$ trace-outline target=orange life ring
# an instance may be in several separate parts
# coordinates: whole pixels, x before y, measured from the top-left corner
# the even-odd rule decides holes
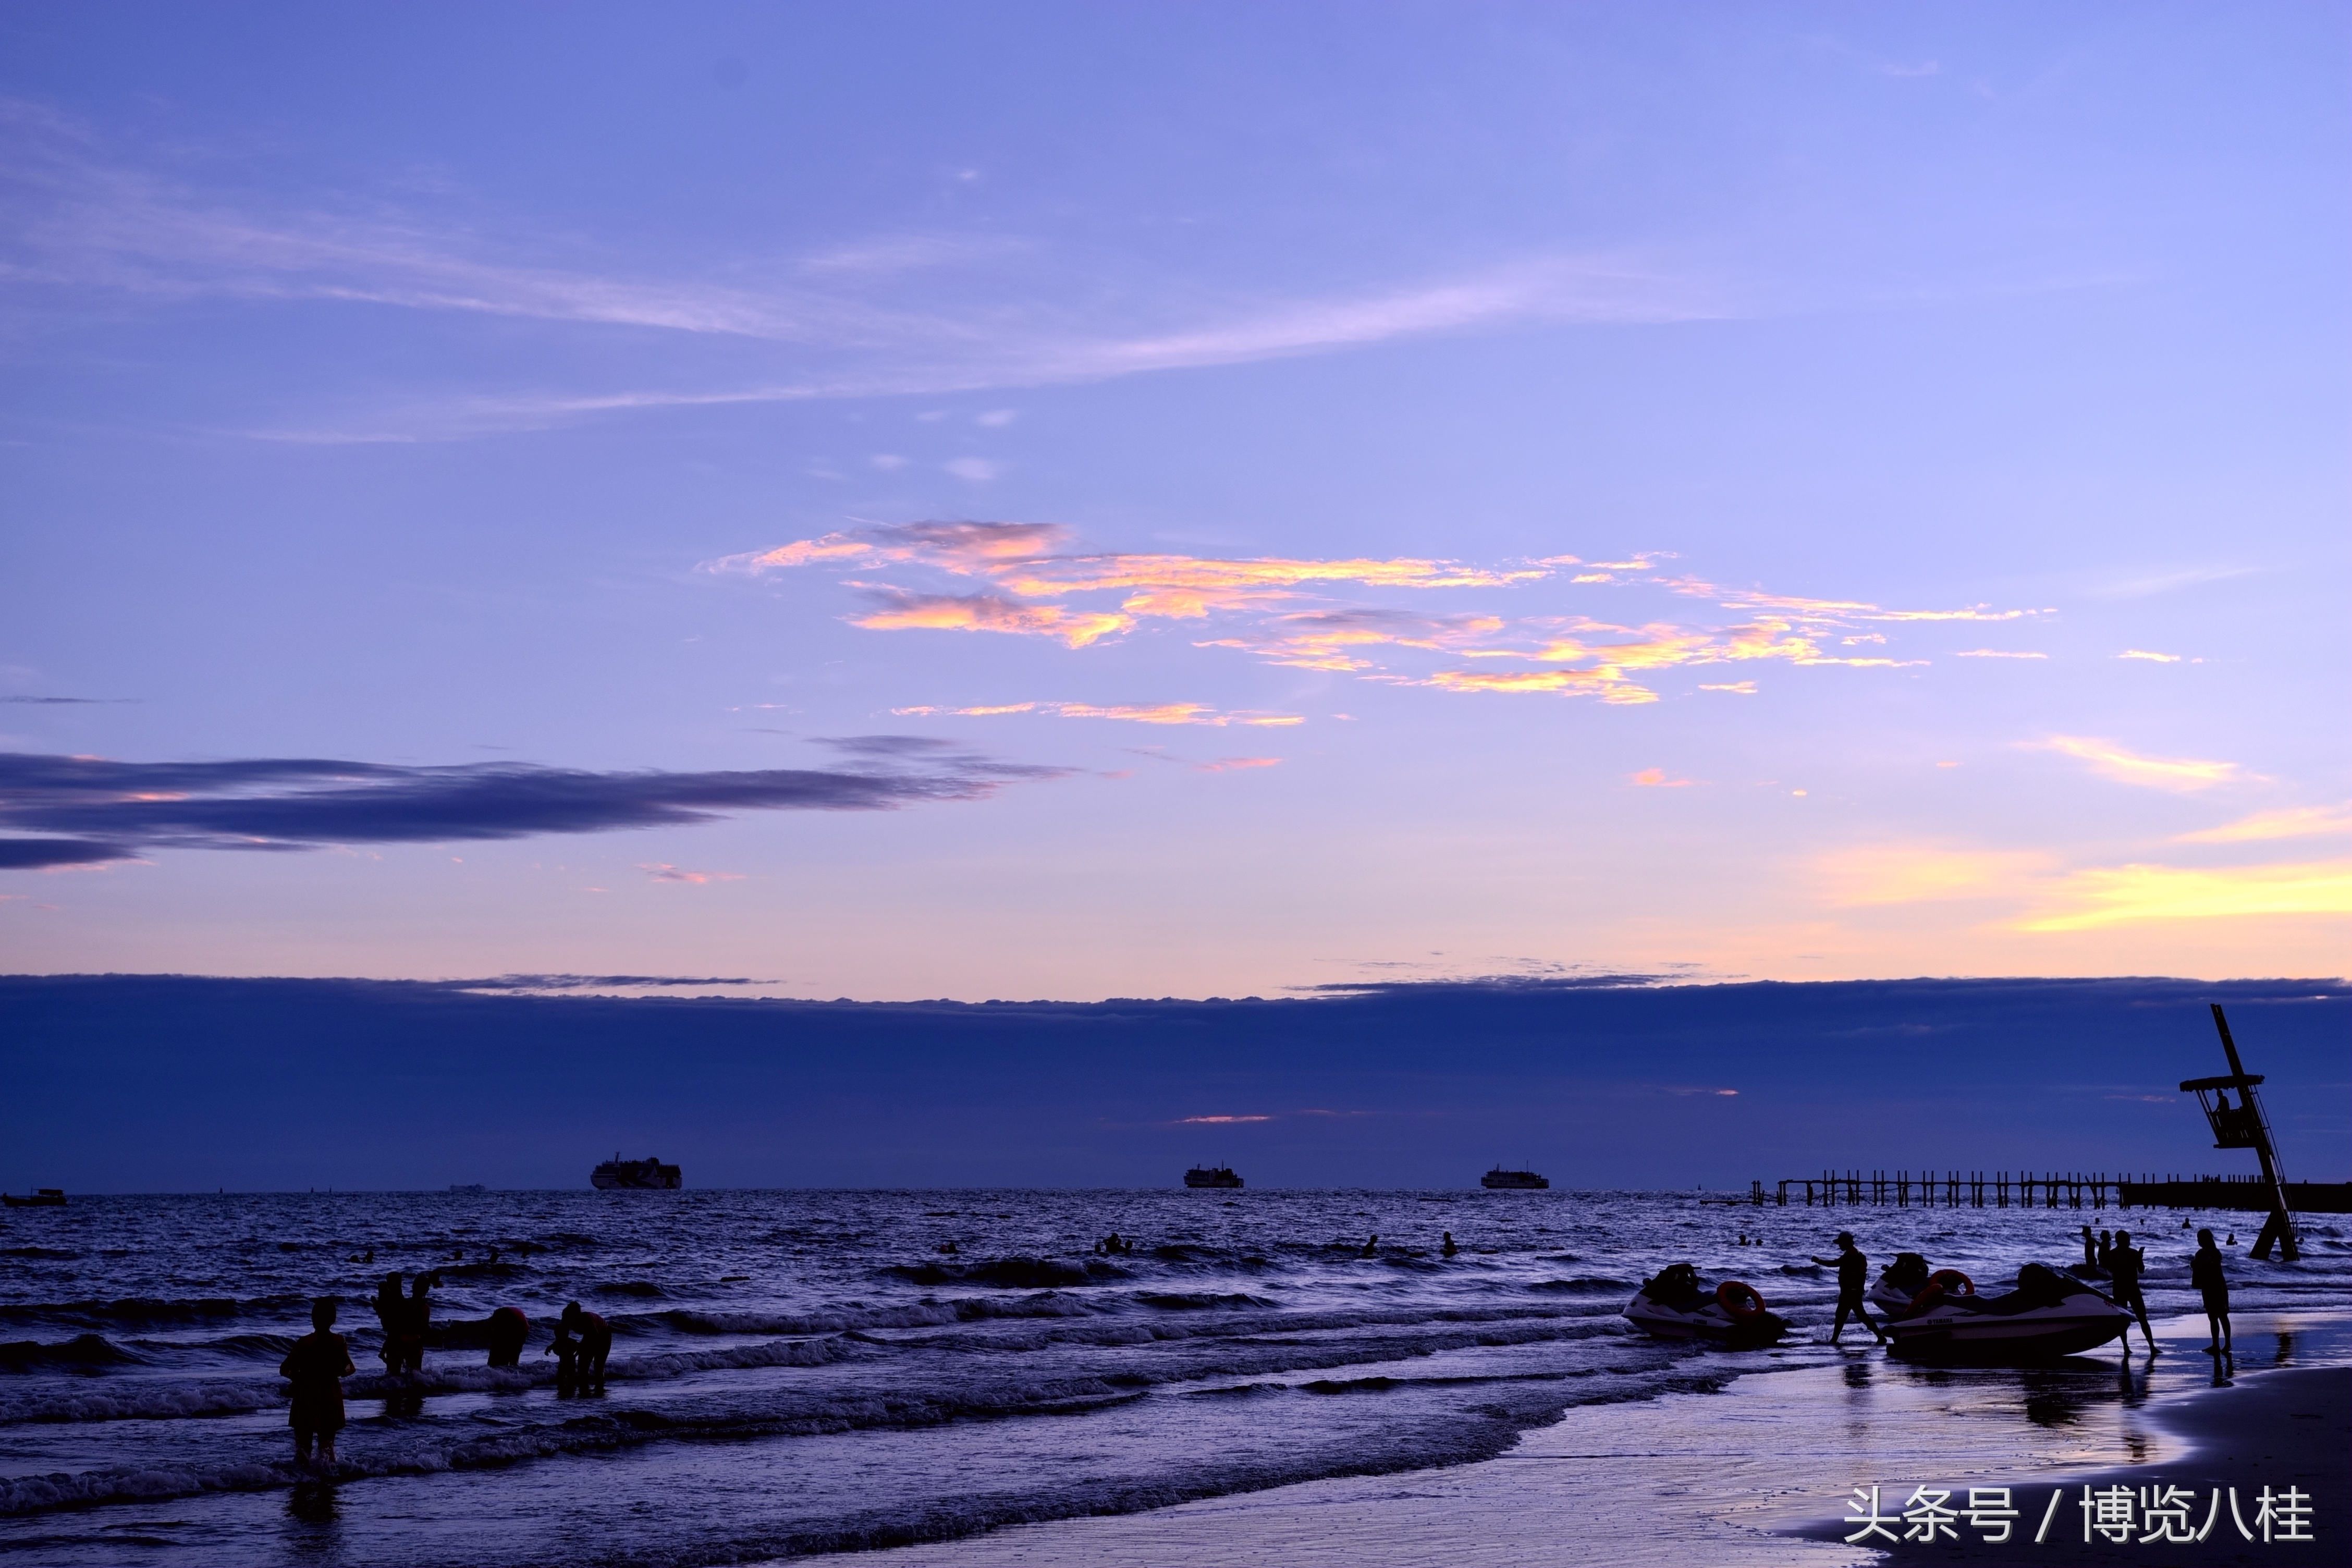
[[[1726,1280],[1719,1284],[1716,1293],[1717,1301],[1729,1315],[1738,1320],[1748,1320],[1762,1315],[1767,1310],[1763,1298],[1753,1287],[1742,1281]]]
[[[1923,1310],[1934,1304],[1936,1299],[1954,1292],[1971,1297],[1976,1294],[1972,1280],[1962,1271],[1948,1268],[1938,1270],[1931,1276],[1927,1285],[1913,1297],[1911,1304],[1915,1310]]]

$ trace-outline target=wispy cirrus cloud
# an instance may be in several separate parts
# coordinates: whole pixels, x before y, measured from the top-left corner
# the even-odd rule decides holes
[[[2156,757],[2133,752],[2112,741],[2091,737],[2058,735],[2039,742],[2022,742],[2030,748],[2056,752],[2086,763],[2099,775],[2119,783],[2180,792],[2197,792],[2229,784],[2258,781],[2262,778],[2232,762]]]
[[[893,716],[950,717],[992,717],[1033,714],[1069,719],[1090,719],[1162,725],[1289,727],[1305,723],[1305,715],[1246,711],[1223,711],[1199,702],[1110,705],[1055,701],[1029,701],[1017,703],[958,707],[924,705],[893,708]]]
[[[1796,665],[1901,669],[1927,661],[1874,651],[1889,635],[1864,625],[2011,620],[2042,612],[1979,606],[1922,611],[1726,587],[1658,571],[1659,552],[1597,563],[1565,554],[1489,565],[1422,555],[1331,559],[1078,551],[1069,530],[1034,522],[927,521],[869,525],[703,563],[704,572],[751,579],[802,569],[834,570],[875,606],[846,617],[866,629],[975,631],[1047,637],[1076,650],[1159,626],[1203,622],[1195,647],[1241,650],[1272,664],[1457,692],[1590,696],[1615,705],[1656,701],[1656,676],[1685,668],[1769,660]],[[1631,623],[1504,606],[1451,613],[1367,601],[1367,595],[1472,595],[1500,601],[1536,588],[1648,593],[1667,602],[1709,597],[1736,617],[1701,625],[1679,618]],[[935,592],[875,578],[933,574],[986,584],[977,592]],[[1716,689],[1753,692],[1753,681],[1708,683]]]
[[[646,384],[434,398],[342,421],[303,420],[249,433],[289,441],[346,442],[450,438],[644,410],[1049,385],[1335,352],[1398,340],[1525,323],[1681,321],[1737,314],[1726,290],[1690,267],[1629,251],[1544,251],[1457,274],[1273,297],[1257,289],[1121,289],[1115,300],[1069,284],[1083,264],[1033,240],[991,232],[900,233],[845,238],[778,259],[749,252],[732,258],[655,254],[641,235],[583,237],[542,232],[525,216],[486,213],[457,194],[404,191],[370,200],[340,191],[263,195],[197,146],[127,147],[37,103],[0,101],[0,194],[14,219],[0,266],[19,288],[156,303],[221,298],[257,308],[296,303],[499,318],[562,330],[756,345],[775,374],[746,377],[737,357],[701,374],[646,375]],[[983,480],[990,458],[964,458],[964,477]],[[1184,313],[1148,301],[1184,299]]]
[[[854,765],[845,769],[683,773],[588,771],[513,763],[416,766],[320,759],[263,759],[200,763],[140,763],[30,753],[0,753],[0,868],[37,869],[131,859],[142,847],[286,851],[343,844],[492,840],[702,823],[745,812],[783,810],[872,811],[919,804],[983,799],[1009,784],[1062,777],[1065,769],[999,763],[924,737],[869,736],[826,742]],[[648,867],[658,880],[715,879],[716,874],[677,873],[674,867]]]

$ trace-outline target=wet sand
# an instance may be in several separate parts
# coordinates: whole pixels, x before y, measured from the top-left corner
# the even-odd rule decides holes
[[[2027,1565],[2130,1563],[2136,1568],[2215,1568],[2281,1563],[2335,1565],[2352,1563],[2352,1366],[2240,1373],[2224,1384],[2193,1392],[2158,1411],[2156,1421],[2172,1441],[2147,1464],[2042,1478],[2018,1488],[2027,1517],[2010,1545],[1993,1546],[1968,1540],[1928,1547],[1908,1541],[1886,1552],[1890,1560]],[[2210,1535],[2199,1543],[2142,1542],[2139,1530],[2124,1544],[2097,1534],[2085,1542],[2081,1497],[2117,1485],[2134,1489],[2178,1487],[2193,1495],[2190,1527],[2202,1527],[2218,1488],[2223,1499]],[[2280,1494],[2292,1486],[2312,1499],[2311,1542],[2262,1540],[2256,1501],[2264,1488]],[[2042,1544],[2031,1542],[2053,1489],[2064,1493]],[[1841,1524],[1807,1530],[1808,1536],[1834,1542],[1853,1527]],[[2236,1491],[2240,1519],[2256,1536],[2250,1542],[2232,1521],[2226,1495]]]
[[[2352,1321],[2329,1315],[2250,1315],[2238,1325],[2242,1355],[2231,1386],[2212,1389],[2201,1317],[2160,1322],[2161,1357],[2103,1352],[2045,1369],[2008,1371],[1912,1368],[1859,1348],[1840,1366],[1756,1372],[1719,1392],[1580,1408],[1495,1459],[1444,1469],[1310,1482],[1129,1515],[1027,1524],[962,1541],[874,1552],[860,1563],[898,1568],[1465,1568],[1587,1563],[1638,1568],[1704,1563],[1746,1568],[1936,1560],[1990,1564],[2097,1562],[2155,1565],[2347,1562],[2347,1388],[2352,1377]],[[2248,1522],[2261,1487],[2298,1486],[2316,1498],[2315,1544],[2243,1543],[2222,1520],[2204,1543],[2180,1548],[2081,1542],[2080,1488],[2154,1483],[2196,1489],[2201,1510],[2209,1487],[2235,1485]],[[2008,1486],[2032,1512],[2011,1548],[1906,1542],[1885,1552],[1842,1541],[1850,1489],[1874,1480],[1895,1509],[1915,1487]],[[2042,1546],[2030,1542],[2052,1489],[2068,1491]]]

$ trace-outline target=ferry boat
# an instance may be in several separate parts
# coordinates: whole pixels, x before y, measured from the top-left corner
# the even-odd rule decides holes
[[[32,1195],[22,1197],[12,1194],[0,1194],[0,1199],[9,1207],[54,1206],[67,1206],[67,1198],[62,1189],[44,1187],[37,1190]]]
[[[1244,1186],[1244,1180],[1230,1167],[1196,1167],[1187,1170],[1184,1179],[1187,1188],[1240,1189]]]
[[[1482,1186],[1489,1190],[1548,1190],[1550,1184],[1547,1178],[1532,1171],[1519,1170],[1506,1170],[1498,1166],[1485,1173],[1481,1180]]]
[[[675,1164],[666,1164],[652,1157],[641,1160],[624,1161],[617,1152],[612,1160],[599,1163],[592,1173],[592,1184],[599,1190],[676,1190],[682,1187],[682,1168]]]

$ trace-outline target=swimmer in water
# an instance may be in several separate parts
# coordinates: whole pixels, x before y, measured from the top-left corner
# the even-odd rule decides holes
[[[1450,1258],[1458,1255],[1459,1248],[1450,1232],[1443,1232],[1442,1256]]]
[[[602,1392],[604,1386],[605,1368],[612,1346],[612,1330],[600,1314],[583,1310],[575,1300],[564,1308],[563,1321],[578,1332],[580,1339],[580,1388],[582,1392]]]
[[[1368,1239],[1360,1255],[1363,1258],[1372,1258],[1377,1257],[1379,1237],[1377,1233],[1373,1233]]]

